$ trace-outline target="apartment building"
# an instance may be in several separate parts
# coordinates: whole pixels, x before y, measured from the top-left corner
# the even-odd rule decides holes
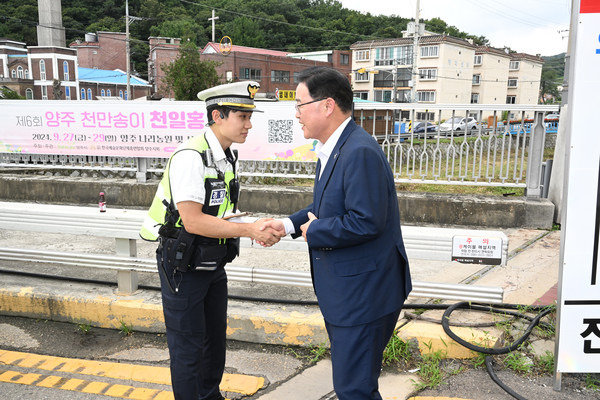
[[[474,68],[472,82],[471,103],[476,104],[503,104],[507,101],[506,96],[509,73],[510,55],[503,50],[485,46],[480,46],[475,49],[474,64]]]
[[[502,50],[489,47],[476,46],[470,41],[425,31],[419,38],[415,58],[413,52],[414,38],[407,35],[402,38],[356,42],[351,46],[352,56],[352,81],[355,97],[365,100],[384,102],[414,102],[423,105],[423,112],[417,112],[416,119],[433,121],[438,117],[426,109],[429,104],[537,104],[543,61],[542,57],[519,53],[508,53]],[[445,113],[441,119],[449,117],[449,113]],[[412,67],[416,60],[416,68]]]
[[[538,55],[535,56],[523,53],[512,53],[508,71],[508,78],[506,104],[538,104],[541,77],[541,73],[544,60]]]

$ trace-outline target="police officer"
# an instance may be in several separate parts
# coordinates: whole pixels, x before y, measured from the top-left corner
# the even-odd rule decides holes
[[[259,88],[258,82],[244,81],[212,87],[197,94],[206,104],[209,129],[180,146],[170,158],[140,234],[143,239],[158,241],[157,260],[161,283],[162,300],[170,359],[171,379],[175,400],[223,400],[219,388],[225,365],[227,310],[227,279],[224,266],[239,254],[239,237],[249,237],[268,246],[277,242],[280,237],[275,230],[263,228],[265,219],[251,223],[235,223],[222,218],[236,212],[239,193],[239,186],[236,176],[236,155],[229,147],[234,143],[244,143],[251,127],[251,118],[256,109],[254,97]]]

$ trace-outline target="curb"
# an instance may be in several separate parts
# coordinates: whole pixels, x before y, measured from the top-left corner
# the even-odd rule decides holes
[[[78,324],[88,324],[98,328],[120,329],[125,326],[132,331],[164,333],[165,329],[160,292],[156,291],[140,290],[129,296],[118,295],[114,287],[76,283],[55,282],[36,278],[30,279],[24,284],[22,278],[4,275],[2,288],[0,288],[0,314],[43,319]],[[322,316],[317,306],[284,306],[269,304],[234,301],[229,300],[227,339],[266,344],[307,346],[329,343]]]

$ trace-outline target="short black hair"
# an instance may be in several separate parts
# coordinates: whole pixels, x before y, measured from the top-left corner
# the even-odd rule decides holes
[[[308,68],[300,72],[298,76],[298,81],[306,85],[310,94],[313,99],[325,98],[332,97],[340,109],[345,112],[351,112],[353,108],[353,92],[349,80],[340,72],[332,68],[317,66]]]

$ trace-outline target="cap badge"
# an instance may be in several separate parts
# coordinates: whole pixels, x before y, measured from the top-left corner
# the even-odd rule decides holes
[[[249,98],[254,99],[256,93],[259,91],[260,87],[258,86],[253,85],[249,84],[248,87]]]

